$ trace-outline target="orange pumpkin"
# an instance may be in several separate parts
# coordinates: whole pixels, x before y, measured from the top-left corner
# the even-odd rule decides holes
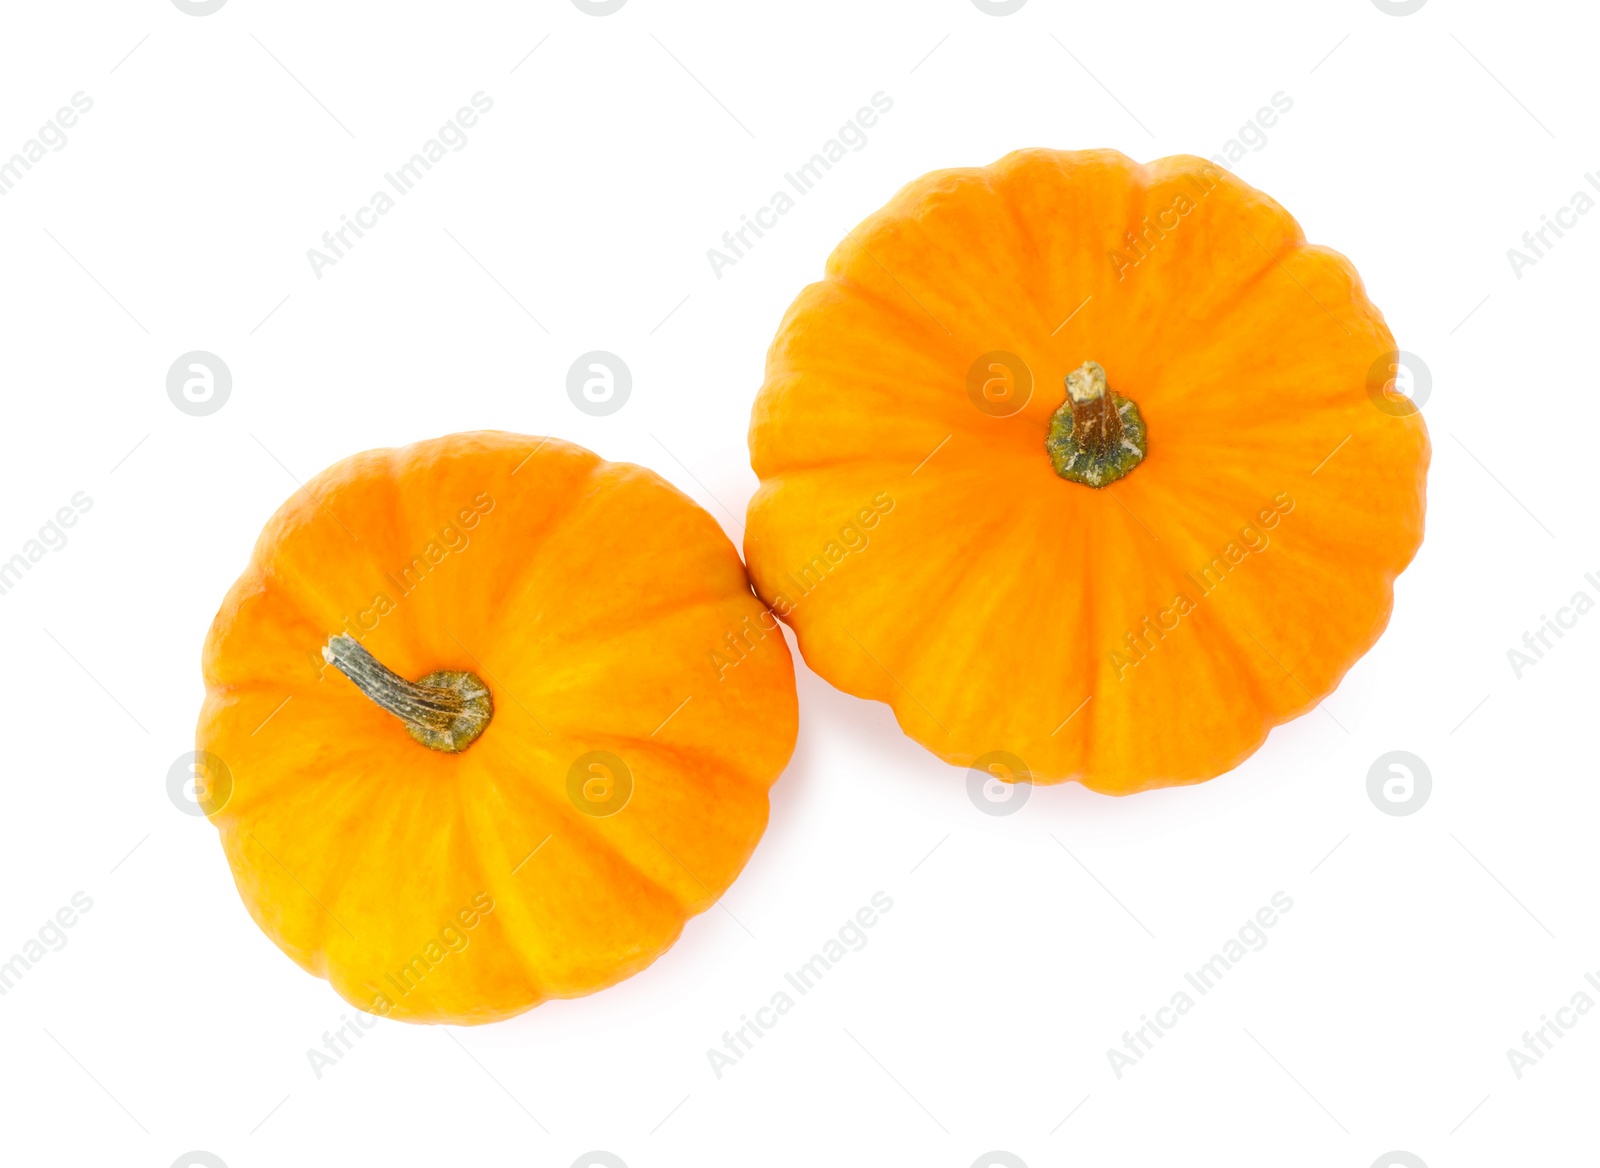
[[[508,1017],[550,998],[584,995],[640,971],[673,943],[688,917],[706,909],[726,890],[751,855],[768,819],[768,790],[792,752],[798,723],[792,667],[782,636],[748,636],[764,612],[727,537],[703,510],[648,469],[613,463],[562,441],[484,431],[351,456],[313,479],[274,515],[212,625],[204,650],[205,702],[196,738],[205,799],[247,909],[279,948],[363,1010],[409,1021],[476,1023]],[[734,668],[716,666],[733,632],[747,645]]]
[[[1113,151],[1036,150],[1017,151],[987,168],[938,171],[912,183],[838,245],[821,280],[798,295],[772,344],[748,439],[760,486],[749,507],[745,554],[759,594],[795,631],[806,662],[841,690],[890,704],[904,731],[948,762],[1041,783],[1074,779],[1108,794],[1205,780],[1238,765],[1277,724],[1313,709],[1376,639],[1390,618],[1393,580],[1413,557],[1422,535],[1429,443],[1420,413],[1392,390],[1393,338],[1346,258],[1306,242],[1297,222],[1272,199],[1197,157],[1177,156],[1142,166]]]

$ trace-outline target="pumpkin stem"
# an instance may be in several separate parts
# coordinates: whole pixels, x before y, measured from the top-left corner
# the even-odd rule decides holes
[[[403,721],[410,736],[427,747],[449,753],[463,752],[483,731],[494,715],[491,692],[476,675],[468,671],[440,670],[412,683],[386,667],[352,637],[342,634],[333,636],[322,650],[323,659],[337,668],[375,704]]]
[[[1145,426],[1136,404],[1109,388],[1104,369],[1095,361],[1087,361],[1066,377],[1066,401],[1052,415],[1045,445],[1055,470],[1062,478],[1098,489],[1125,476],[1145,458],[1147,447]]]

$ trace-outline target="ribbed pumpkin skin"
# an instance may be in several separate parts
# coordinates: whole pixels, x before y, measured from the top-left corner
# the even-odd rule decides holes
[[[790,757],[798,725],[792,665],[781,635],[765,636],[720,681],[712,657],[729,631],[762,614],[734,547],[706,512],[653,473],[559,441],[484,431],[353,456],[314,478],[272,517],[204,644],[205,701],[196,742],[232,769],[233,795],[213,816],[246,907],[275,944],[359,1008],[410,1021],[479,1023],[511,1016],[548,998],[584,995],[642,970],[676,940],[687,918],[708,908],[741,871],[766,826],[769,788]],[[411,681],[440,669],[471,670],[490,686],[496,711],[483,736],[458,755],[427,749],[316,653],[350,618],[364,647]],[[623,810],[603,819],[583,813],[568,795],[569,768],[589,750],[611,751],[630,766],[635,790]],[[380,595],[394,602],[369,631],[361,630]],[[459,521],[462,508],[477,514],[470,531]]]
[[[772,344],[748,439],[759,488],[750,505],[744,551],[757,590],[794,629],[807,664],[845,692],[889,703],[906,733],[950,763],[966,767],[991,750],[1016,754],[1040,783],[1074,779],[1108,794],[1200,781],[1230,770],[1260,746],[1271,727],[1312,709],[1379,636],[1390,616],[1393,581],[1420,546],[1430,445],[1420,412],[1401,417],[1377,408],[1368,392],[1369,370],[1396,345],[1344,257],[1306,242],[1297,222],[1273,200],[1197,157],[1177,156],[1142,166],[1113,151],[1021,150],[986,168],[938,171],[911,184],[840,243],[823,279],[798,295]],[[1148,428],[1149,456],[1125,478],[1099,491],[1058,477],[1043,447],[1051,413],[1064,402],[1063,378],[1087,359],[1101,364],[1113,389],[1136,402]],[[968,399],[968,368],[992,350],[1018,354],[1033,372],[1032,400],[1012,417],[989,416]],[[1124,234],[1168,222],[1137,264]],[[864,531],[859,512],[882,493],[892,501]],[[1210,592],[1189,575],[1223,557]],[[1142,656],[1130,650],[1127,633],[1143,637]]]

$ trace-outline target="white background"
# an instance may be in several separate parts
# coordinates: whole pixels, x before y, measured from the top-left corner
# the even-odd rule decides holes
[[[157,1167],[200,1148],[232,1167],[452,1163],[568,1165],[591,1148],[649,1165],[898,1163],[965,1168],[990,1149],[1044,1164],[1370,1165],[1394,1148],[1441,1166],[1572,1162],[1593,1145],[1600,1011],[1518,1079],[1505,1054],[1600,971],[1594,694],[1600,615],[1588,615],[1519,680],[1506,652],[1596,575],[1593,324],[1600,215],[1590,215],[1518,279],[1505,253],[1600,171],[1590,10],[1439,1],[1397,18],[1370,3],[1029,4],[994,18],[963,1],[630,4],[600,19],[563,0],[442,5],[239,0],[198,18],[163,0],[8,6],[0,32],[0,157],[9,156],[80,89],[95,108],[0,201],[0,328],[6,413],[0,474],[0,560],[16,553],[79,490],[94,506],[0,602],[6,740],[0,839],[0,959],[19,949],[79,890],[94,906],[0,1002],[0,1161]],[[1427,540],[1398,585],[1392,626],[1320,710],[1280,729],[1238,770],[1199,787],[1112,800],[1071,785],[1037,790],[1016,815],[980,814],[958,772],[904,738],[885,708],[840,695],[797,662],[803,725],[764,840],[740,881],[649,971],[614,989],[482,1029],[382,1024],[319,1080],[305,1055],[351,1009],[261,936],[236,897],[214,830],[168,801],[167,768],[194,743],[201,637],[267,516],[307,477],[350,452],[478,427],[557,435],[662,472],[742,539],[748,411],[779,316],[846,230],[927,169],[990,162],[1017,146],[1116,147],[1137,158],[1215,153],[1280,90],[1294,107],[1235,168],[1355,262],[1400,343],[1432,370]],[[470,138],[320,280],[305,253],[480,89],[495,101]],[[1295,903],[1255,951],[1120,1080],[1105,1054],[1280,889]],[[720,1080],[705,1055],[880,889],[895,905],[849,957]],[[894,108],[739,264],[715,276],[705,254],[879,90]],[[580,414],[564,392],[568,364],[592,348],[618,353],[633,371],[633,398],[609,418]],[[167,399],[167,367],[196,348],[222,356],[235,381],[224,409],[192,418]],[[1391,749],[1426,760],[1433,794],[1415,815],[1383,815],[1367,797],[1368,767]]]

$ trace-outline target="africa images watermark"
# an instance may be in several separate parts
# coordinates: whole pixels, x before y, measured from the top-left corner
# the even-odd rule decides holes
[[[1565,1038],[1566,1032],[1574,1028],[1583,1017],[1594,1010],[1596,1003],[1589,990],[1600,992],[1600,976],[1595,972],[1585,971],[1583,977],[1589,988],[1576,991],[1571,997],[1568,1004],[1556,1009],[1553,1018],[1542,1013],[1540,1026],[1522,1034],[1522,1049],[1508,1048],[1505,1055],[1516,1079],[1520,1080],[1526,1071],[1536,1065],[1553,1050],[1557,1041]]]
[[[864,552],[870,544],[869,533],[895,508],[895,499],[887,492],[880,492],[859,509],[851,520],[843,524],[825,546],[805,564],[785,575],[786,589],[775,594],[769,607],[762,610],[757,618],[745,617],[737,628],[727,631],[719,648],[710,650],[710,663],[720,682],[726,677],[728,670],[740,664],[761,641],[779,628],[779,618],[786,617],[852,555]]]
[[[432,535],[424,548],[398,569],[383,574],[394,592],[380,591],[374,595],[368,607],[360,610],[354,617],[345,614],[337,631],[358,641],[376,628],[384,617],[395,611],[399,603],[423,584],[434,571],[452,555],[465,551],[471,542],[470,532],[496,507],[496,501],[486,491],[474,497],[470,505],[458,508],[454,521],[445,523]],[[320,680],[328,666],[320,647],[305,651]]]
[[[80,117],[94,109],[94,100],[81,90],[71,95],[70,104],[61,106],[33,137],[27,140],[18,152],[0,163],[0,197],[7,195],[35,165],[48,157],[47,151],[58,152],[68,144],[67,131],[75,127]]]
[[[221,357],[206,350],[194,350],[178,356],[169,368],[166,383],[169,399],[180,412],[193,417],[203,417],[215,413],[225,405],[232,392],[232,371]]]
[[[72,894],[69,905],[64,905],[40,926],[35,935],[27,939],[9,959],[0,964],[0,996],[4,996],[13,990],[26,973],[42,962],[49,952],[57,952],[66,947],[69,939],[66,931],[78,925],[82,914],[88,913],[94,906],[94,901],[83,890]]]
[[[1271,542],[1267,532],[1278,526],[1282,518],[1293,511],[1296,502],[1286,493],[1280,493],[1259,509],[1254,523],[1245,524],[1223,550],[1208,563],[1185,574],[1184,580],[1192,585],[1199,599],[1184,591],[1177,592],[1170,605],[1152,617],[1147,615],[1131,630],[1124,634],[1122,649],[1109,650],[1118,681],[1125,679],[1129,670],[1144,662],[1197,606],[1204,599],[1244,564],[1250,555],[1266,552]]]
[[[1295,906],[1287,892],[1277,891],[1270,898],[1270,904],[1262,906],[1205,962],[1194,971],[1184,973],[1185,982],[1203,998],[1249,953],[1264,950],[1269,940],[1268,932]],[[1184,988],[1172,994],[1168,1004],[1155,1010],[1154,1017],[1142,1014],[1139,1027],[1124,1031],[1122,1048],[1108,1048],[1105,1055],[1118,1081],[1153,1050],[1156,1042],[1177,1025],[1179,1020],[1193,1010],[1197,1000]]]
[[[1564,630],[1571,631],[1576,627],[1578,620],[1596,607],[1596,601],[1586,590],[1578,589],[1566,605],[1557,608],[1553,619],[1541,612],[1539,619],[1540,623],[1534,631],[1525,631],[1522,640],[1523,650],[1514,647],[1507,650],[1507,658],[1517,680],[1521,680],[1526,670],[1540,663],[1548,651],[1564,638]],[[1600,578],[1592,572],[1584,574],[1584,581],[1600,593]]]
[[[1108,251],[1108,257],[1119,280],[1124,280],[1160,246],[1218,185],[1219,174],[1217,168],[1208,166],[1183,176],[1191,187],[1190,191],[1179,190],[1168,205],[1151,216],[1142,217],[1139,228],[1125,233],[1122,248]],[[1281,90],[1272,95],[1270,106],[1262,106],[1210,160],[1218,167],[1225,167],[1245,157],[1246,144],[1253,152],[1263,149],[1269,141],[1266,130],[1276,126],[1280,117],[1293,109],[1293,99]]]
[[[494,109],[494,99],[481,90],[470,97],[470,105],[463,105],[419,150],[392,172],[386,172],[383,177],[395,194],[403,197],[410,194],[433,167],[450,153],[464,149],[469,140],[467,131],[476,126],[480,117]],[[323,234],[321,248],[308,248],[306,255],[314,275],[321,280],[324,269],[336,265],[359,240],[397,206],[396,197],[380,188],[370,198],[368,205],[356,209],[353,215],[341,214],[341,225]]]
[[[378,1024],[376,1019],[387,1017],[400,1001],[420,986],[429,975],[452,956],[466,950],[470,943],[469,933],[497,906],[488,892],[479,892],[466,907],[453,914],[431,939],[397,969],[384,975],[386,986],[375,993],[366,1011],[373,1019],[358,1014],[355,1020],[343,1015],[340,1028],[323,1032],[323,1049],[307,1048],[306,1056],[312,1072],[319,1081],[327,1068],[337,1065],[364,1035]],[[395,997],[388,996],[391,988]]]
[[[880,90],[872,95],[869,105],[864,105],[808,160],[782,177],[799,196],[807,195],[847,152],[860,152],[868,143],[867,131],[877,125],[879,118],[894,108],[893,98]],[[706,252],[713,274],[720,280],[724,269],[736,265],[768,231],[778,225],[780,216],[786,215],[797,205],[796,198],[781,188],[771,196],[767,205],[757,208],[753,215],[741,214],[741,224],[721,236],[724,250],[713,246]]]
[[[1252,152],[1259,152],[1268,144],[1269,138],[1267,131],[1275,127],[1281,118],[1293,109],[1294,101],[1285,91],[1279,90],[1270,97],[1271,104],[1261,106],[1250,119],[1241,126],[1235,137],[1229,139],[1217,154],[1211,155],[1210,160],[1221,166],[1230,166],[1246,157],[1246,146]]]
[[[93,508],[94,500],[83,491],[77,491],[68,501],[70,505],[63,505],[37,531],[35,536],[26,540],[19,551],[0,563],[0,596],[10,593],[27,573],[50,552],[58,551],[66,546],[68,539],[65,529],[76,525],[80,516]]]
[[[1541,226],[1523,233],[1521,241],[1525,250],[1514,247],[1507,249],[1507,259],[1516,278],[1521,281],[1525,269],[1534,266],[1564,238],[1565,231],[1579,226],[1579,216],[1586,215],[1597,206],[1595,198],[1580,188],[1572,195],[1567,204],[1557,208],[1553,215],[1541,214]],[[1586,172],[1583,177],[1596,191],[1600,193],[1600,173]]]
[[[851,952],[858,952],[867,946],[868,933],[894,906],[892,898],[881,889],[871,895],[869,904],[861,907],[829,937],[812,957],[793,971],[783,973],[786,986],[773,993],[768,1004],[756,1009],[753,1017],[742,1013],[739,1026],[722,1034],[722,1048],[707,1048],[706,1056],[714,1076],[720,1080],[727,1069],[737,1065],[772,1028],[796,1006],[796,998],[787,991],[791,988],[802,998]]]
[[[1197,172],[1184,175],[1193,189],[1193,198],[1189,192],[1179,191],[1167,206],[1154,214],[1155,222],[1147,215],[1142,217],[1138,231],[1125,232],[1123,245],[1127,250],[1115,249],[1106,253],[1119,280],[1126,280],[1129,273],[1150,257],[1163,241],[1180,227],[1183,221],[1218,184],[1218,171],[1208,166]]]

